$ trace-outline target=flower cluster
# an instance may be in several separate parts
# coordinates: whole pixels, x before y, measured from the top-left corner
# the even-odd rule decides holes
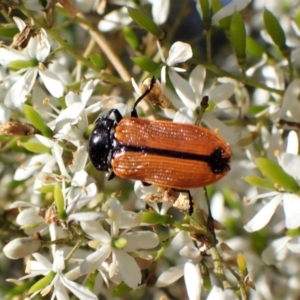
[[[272,0],[263,11],[260,1],[240,0],[183,1],[179,4],[172,0],[116,1],[60,1],[60,6],[33,1],[3,1],[11,14],[1,11],[6,23],[1,30],[0,55],[0,192],[3,212],[1,224],[3,254],[0,258],[5,280],[12,286],[11,290],[0,290],[2,298],[21,297],[26,289],[26,297],[48,296],[52,299],[91,299],[121,297],[129,292],[140,298],[174,297],[193,300],[208,299],[259,299],[299,299],[299,264],[297,259],[300,252],[300,207],[299,108],[300,80],[298,75],[300,22],[299,13],[294,12],[292,0],[285,8]],[[133,108],[133,101],[146,93],[152,83],[154,87],[136,107],[137,114],[148,119],[202,126],[219,135],[230,147],[232,154],[229,174],[211,186],[189,190],[145,185],[145,182],[107,178],[93,167],[89,157],[89,137],[98,118],[114,108],[125,118]],[[17,259],[24,259],[25,270],[10,268]],[[19,9],[23,18],[14,16],[14,9]],[[201,159],[209,165],[215,163],[200,155]],[[194,205],[193,215],[188,209],[192,201]],[[104,150],[116,144],[101,145]],[[107,159],[117,158],[111,152]],[[148,158],[142,148],[143,160]]]

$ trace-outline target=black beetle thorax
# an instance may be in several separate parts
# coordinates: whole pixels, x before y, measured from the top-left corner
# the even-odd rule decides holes
[[[97,121],[94,129],[91,134],[88,147],[88,151],[92,162],[95,168],[100,171],[108,171],[110,168],[110,163],[112,156],[113,143],[114,139],[115,128],[116,124],[114,120],[104,117],[100,117]]]

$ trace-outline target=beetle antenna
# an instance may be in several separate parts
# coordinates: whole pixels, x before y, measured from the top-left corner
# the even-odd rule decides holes
[[[195,125],[200,125],[201,120],[206,109],[209,105],[208,104],[209,98],[206,94],[202,99],[200,105],[200,111],[195,123]]]
[[[139,102],[149,94],[154,86],[155,82],[156,82],[156,78],[153,76],[151,79],[151,81],[145,92],[136,100],[131,111],[131,117],[137,117],[137,115],[136,108]]]

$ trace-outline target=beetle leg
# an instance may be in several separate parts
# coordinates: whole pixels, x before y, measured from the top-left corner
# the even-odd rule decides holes
[[[145,96],[149,94],[154,86],[155,82],[156,82],[156,78],[153,76],[151,79],[151,80],[150,84],[146,90],[135,102],[131,111],[131,117],[136,117],[136,118],[138,117],[137,113],[136,108],[139,102],[144,98],[145,98]]]
[[[108,113],[105,118],[109,118],[111,114],[114,114],[116,122],[119,123],[122,119],[123,118],[121,114],[118,109],[111,109]]]
[[[142,181],[142,185],[145,186],[151,186],[152,184]]]
[[[107,173],[107,179],[108,181],[112,180],[115,176],[115,175],[113,171],[109,171],[109,173]]]

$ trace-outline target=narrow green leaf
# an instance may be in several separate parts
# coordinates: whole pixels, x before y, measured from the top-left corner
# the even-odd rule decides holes
[[[48,127],[44,121],[44,120],[39,114],[33,107],[26,104],[23,105],[24,113],[26,117],[36,129],[38,129],[44,136],[48,137],[52,137],[53,135],[53,134],[52,130]]]
[[[162,39],[164,37],[164,33],[163,32],[154,22],[149,16],[142,12],[134,8],[128,7],[127,8],[129,16],[133,19],[133,21],[136,23],[141,27],[147,31],[148,31],[158,38],[158,39]]]
[[[27,150],[31,152],[36,153],[42,154],[43,153],[47,153],[51,154],[51,149],[40,143],[36,142],[26,142],[21,145]]]
[[[209,2],[208,0],[199,0],[200,6],[201,6],[202,14],[202,21],[206,30],[210,29],[211,25],[211,12]]]
[[[261,58],[265,51],[265,48],[261,45],[254,39],[251,37],[247,36],[246,39],[246,52],[251,56],[255,58]]]
[[[53,193],[54,191],[54,185],[45,185],[37,189],[39,191],[42,193]]]
[[[55,272],[51,271],[44,277],[37,282],[29,289],[28,293],[31,294],[46,287],[54,278],[56,274]]]
[[[0,29],[0,36],[3,37],[8,37],[12,38],[20,31],[16,28],[8,27],[3,27],[1,28]]]
[[[128,26],[124,26],[123,29],[123,31],[124,37],[126,41],[130,46],[132,48],[135,50],[138,50],[140,45],[139,40],[135,32]]]
[[[161,215],[154,212],[145,212],[144,214],[143,212],[142,222],[150,224],[159,224],[166,225],[173,224],[174,222],[174,220],[171,216],[167,215]]]
[[[287,191],[298,193],[299,193],[300,189],[299,185],[298,184],[295,179],[286,173],[284,171],[278,164],[268,159],[264,158],[257,158],[256,160],[256,164],[259,169],[262,173],[265,176],[271,180],[274,184],[278,185]]]
[[[61,188],[59,184],[56,184],[54,188],[54,199],[57,209],[58,215],[60,220],[65,220],[67,219],[67,215],[64,208],[64,197]]]
[[[300,10],[297,10],[295,18],[295,22],[298,28],[299,31],[300,29]]]
[[[288,48],[286,44],[286,37],[277,17],[273,15],[273,13],[269,11],[269,10],[265,8],[263,18],[264,16],[264,22],[266,29],[268,33],[271,37],[274,43],[278,46],[281,51],[286,51]]]
[[[36,59],[32,59],[30,60],[15,60],[9,63],[8,66],[10,69],[18,71],[17,70],[25,69],[30,68],[32,68],[38,66],[38,61]]]
[[[106,63],[102,56],[96,53],[92,54],[91,55],[90,53],[89,58],[94,65],[101,70],[105,68],[106,67]]]
[[[232,47],[236,55],[239,64],[241,65],[245,63],[246,59],[246,51],[245,53],[246,47],[246,34],[244,22],[242,17],[240,13],[239,12],[235,12],[232,16],[231,20],[230,29],[230,39]]]
[[[243,178],[245,181],[251,185],[262,188],[266,189],[273,190],[275,189],[274,184],[267,180],[260,177],[254,176],[247,176]]]
[[[160,64],[155,62],[149,58],[144,56],[142,57],[137,57],[131,58],[137,66],[138,66],[143,70],[148,72],[151,73],[155,72],[160,66]]]
[[[111,294],[112,297],[119,297],[129,293],[132,289],[123,282],[118,285],[118,286],[114,288]]]

